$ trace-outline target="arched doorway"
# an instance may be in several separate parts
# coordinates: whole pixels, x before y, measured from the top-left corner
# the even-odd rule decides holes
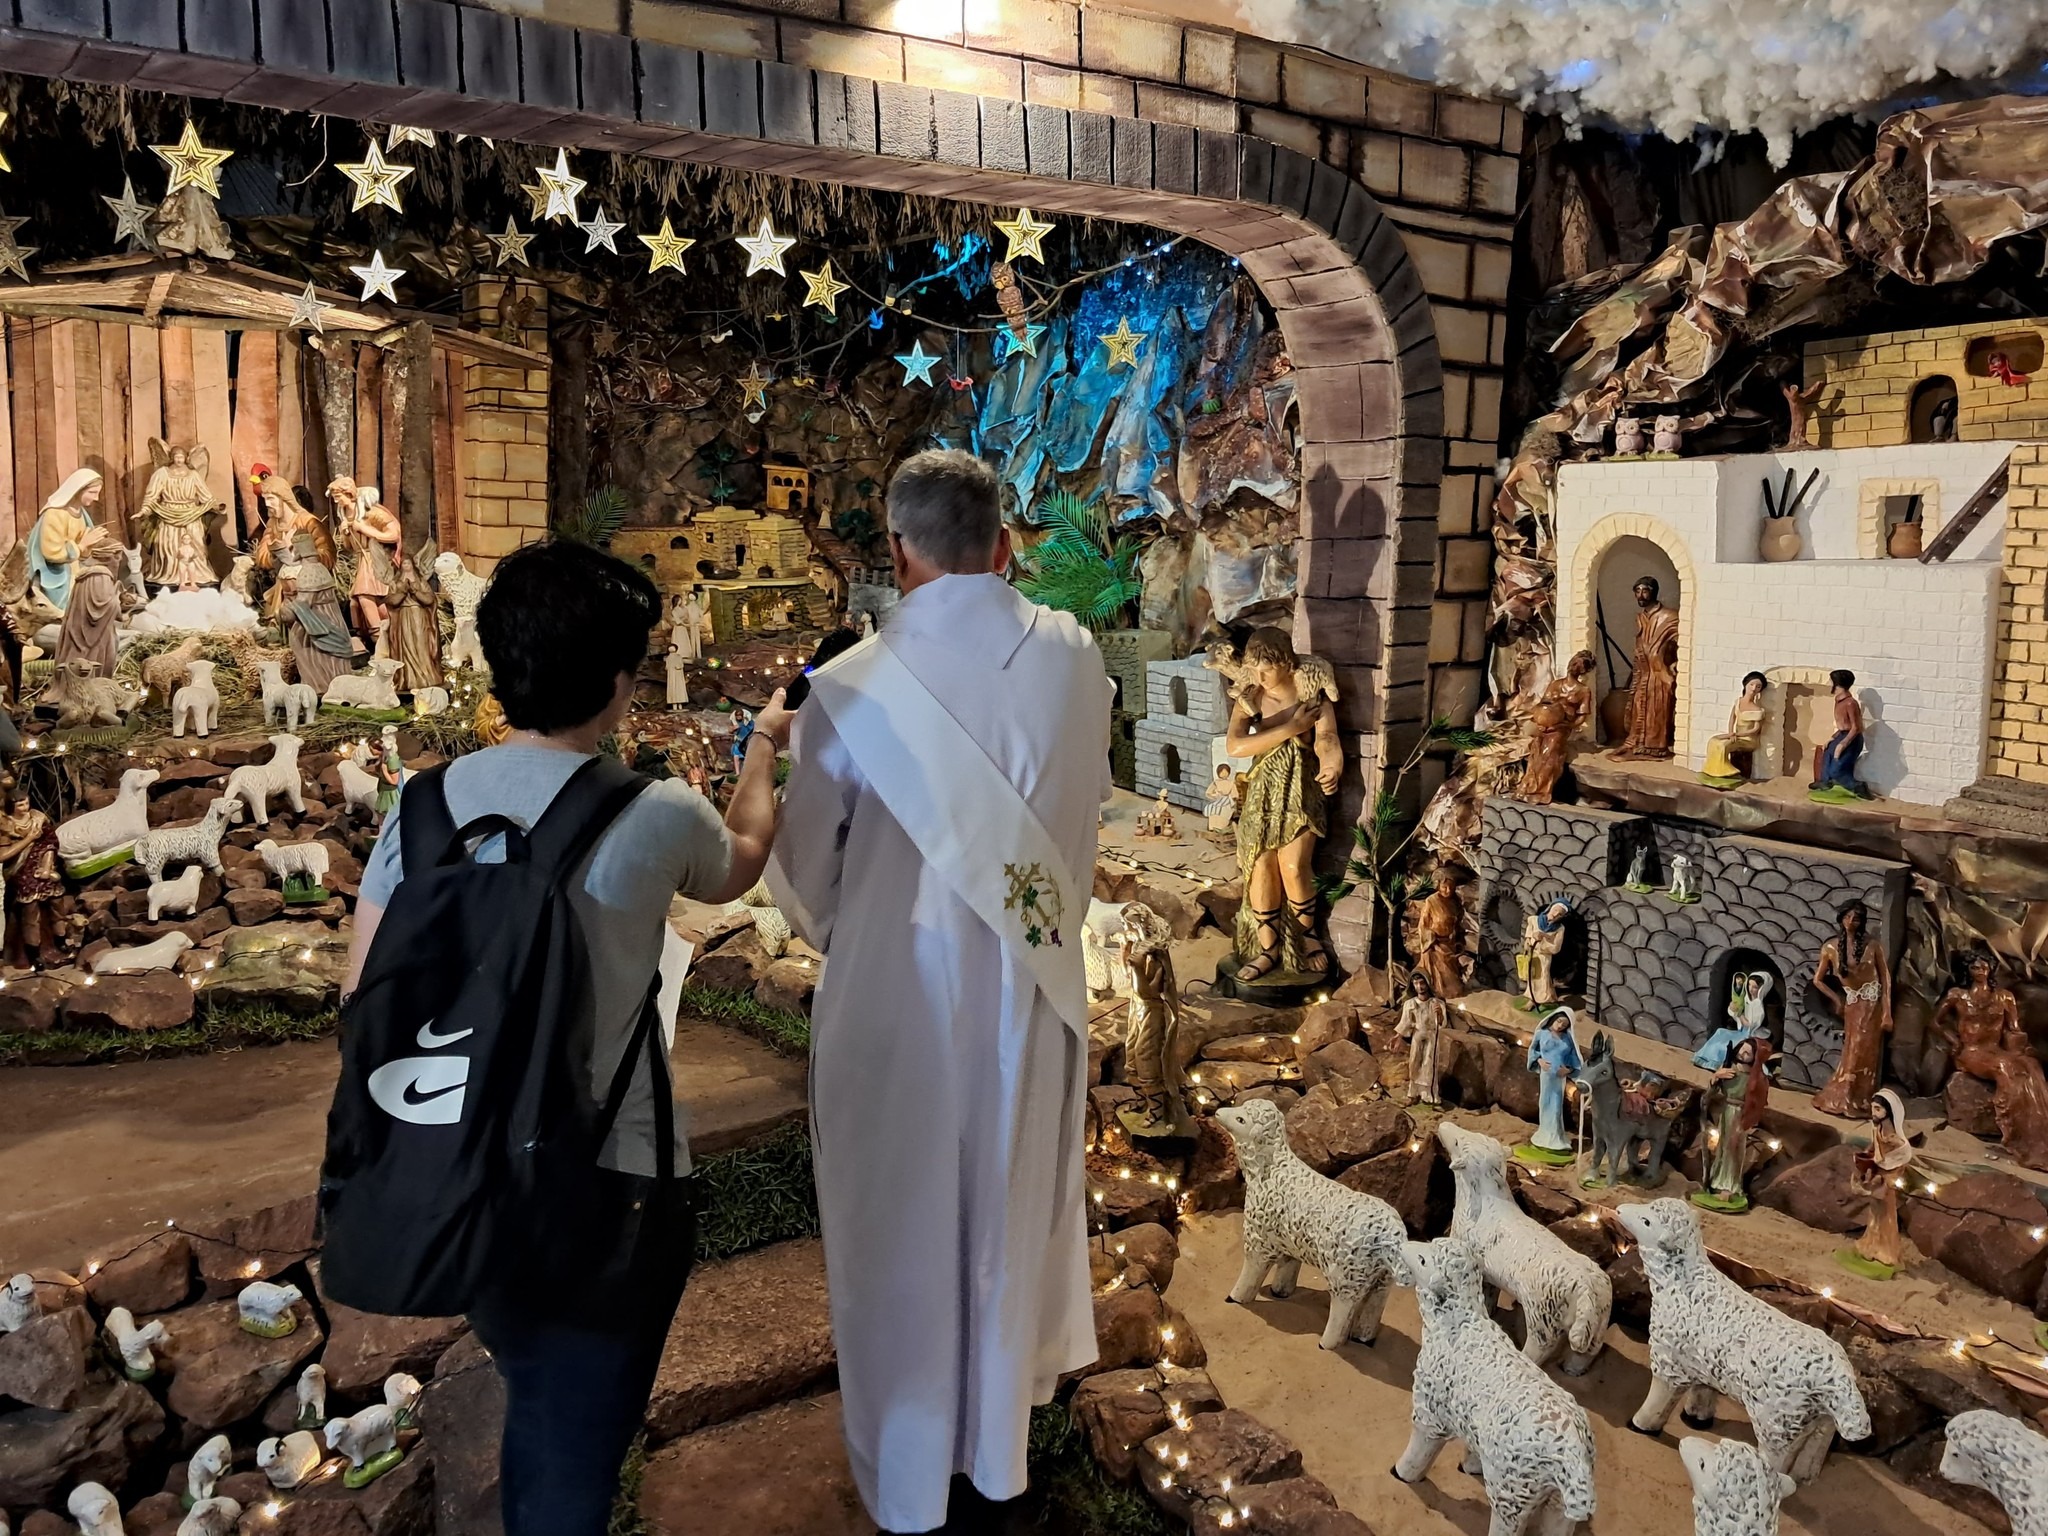
[[[1636,535],[1625,535],[1611,542],[1595,567],[1593,583],[1593,619],[1599,642],[1595,649],[1600,697],[1604,699],[1610,691],[1627,687],[1632,679],[1637,614],[1636,583],[1646,579],[1657,583],[1656,600],[1665,606],[1679,609],[1685,595],[1677,567],[1667,552],[1653,541]]]
[[[1768,955],[1757,949],[1738,946],[1721,951],[1711,966],[1707,993],[1709,1013],[1700,1038],[1736,1022],[1729,1013],[1735,1004],[1734,989],[1737,976],[1746,979],[1745,998],[1753,992],[1764,1016],[1766,1031],[1774,1051],[1782,1050],[1787,1002],[1786,978],[1778,964]]]
[[[1677,612],[1679,645],[1672,745],[1674,759],[1686,762],[1692,749],[1692,683],[1687,657],[1699,601],[1698,583],[1685,541],[1668,525],[1645,514],[1608,515],[1588,529],[1573,552],[1571,581],[1559,583],[1561,635],[1572,635],[1599,660],[1598,678],[1602,700],[1617,679],[1627,679],[1633,664],[1637,608],[1632,586],[1645,575],[1658,581],[1657,601]]]

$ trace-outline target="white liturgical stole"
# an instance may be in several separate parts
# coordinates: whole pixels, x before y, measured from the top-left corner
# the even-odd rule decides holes
[[[1090,887],[1080,885],[1031,805],[983,749],[878,635],[864,641],[813,677],[812,699],[829,714],[839,737],[864,777],[925,860],[1028,969],[1057,1014],[1084,1042],[1088,1036],[1085,972],[1080,949]]]

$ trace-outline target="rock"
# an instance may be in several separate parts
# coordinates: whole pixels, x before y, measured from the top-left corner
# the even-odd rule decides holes
[[[1096,1085],[1089,1089],[1086,1111],[1086,1134],[1087,1144],[1109,1154],[1124,1156],[1134,1152],[1133,1144],[1118,1114],[1119,1109],[1137,1106],[1140,1098],[1134,1089],[1121,1084]]]
[[[363,865],[344,844],[331,838],[322,837],[316,840],[329,854],[329,870],[322,882],[326,889],[347,896],[356,896],[363,871]]]
[[[1598,1219],[1588,1220],[1581,1216],[1558,1221],[1550,1225],[1549,1230],[1568,1246],[1604,1268],[1616,1258],[1618,1250],[1606,1223]]]
[[[1239,882],[1231,881],[1200,889],[1196,894],[1196,901],[1211,922],[1226,935],[1234,932],[1238,911],[1242,904],[1242,890]]]
[[[37,1409],[68,1410],[77,1406],[86,1391],[89,1356],[94,1334],[93,1321],[85,1309],[73,1307],[37,1316],[20,1329],[0,1336],[0,1398],[11,1398]]]
[[[1856,1373],[1858,1386],[1872,1418],[1872,1437],[1855,1443],[1860,1454],[1883,1456],[1933,1424],[1933,1410],[1904,1388],[1886,1368],[1886,1347],[1875,1340],[1853,1332],[1841,1341]]]
[[[1349,1038],[1322,1047],[1311,1054],[1302,1067],[1302,1082],[1305,1089],[1326,1082],[1339,1104],[1347,1104],[1372,1097],[1380,1082],[1381,1068],[1377,1058]]]
[[[1372,1528],[1357,1517],[1340,1509],[1331,1491],[1317,1479],[1308,1475],[1232,1490],[1228,1499],[1218,1504],[1203,1504],[1191,1512],[1190,1536],[1312,1536],[1372,1536]],[[1229,1526],[1222,1525],[1222,1511],[1227,1508],[1232,1516]]]
[[[1607,1267],[1612,1294],[1612,1321],[1627,1322],[1639,1328],[1647,1328],[1650,1314],[1650,1288],[1639,1251],[1633,1245]]]
[[[315,1196],[310,1195],[228,1219],[211,1232],[192,1228],[200,1241],[194,1246],[208,1297],[234,1296],[252,1279],[269,1279],[309,1257],[317,1248]]]
[[[1151,1222],[1123,1228],[1105,1239],[1109,1249],[1119,1262],[1118,1270],[1140,1265],[1146,1270],[1156,1291],[1164,1295],[1170,1285],[1179,1254],[1178,1241],[1166,1227]]]
[[[1384,1200],[1400,1214],[1413,1238],[1424,1239],[1447,1232],[1455,1195],[1455,1182],[1435,1137],[1425,1137],[1417,1148],[1414,1141],[1352,1166],[1338,1176],[1338,1183]]]
[[[1532,1123],[1539,1118],[1539,1086],[1536,1073],[1528,1071],[1526,1048],[1511,1048],[1505,1043],[1489,1039],[1480,1048],[1486,1071],[1486,1102]]]
[[[1234,1141],[1212,1117],[1198,1117],[1195,1152],[1191,1156],[1184,1186],[1184,1203],[1188,1211],[1227,1209],[1242,1206],[1244,1195],[1243,1177],[1236,1157]]]
[[[84,1286],[92,1302],[102,1313],[116,1306],[126,1307],[136,1316],[167,1311],[184,1303],[192,1288],[193,1248],[185,1232],[166,1230],[113,1246],[123,1255],[105,1262],[96,1269],[89,1263]]]
[[[184,1517],[185,1512],[178,1492],[168,1490],[149,1495],[137,1503],[124,1516],[126,1536],[173,1536]]]
[[[2009,1174],[1987,1171],[1967,1174],[1941,1187],[1936,1195],[1902,1200],[1903,1226],[1907,1236],[1921,1252],[1983,1288],[2025,1306],[2034,1306],[2048,1276],[2048,1242],[2034,1235],[2048,1229],[2048,1213],[2031,1184]]]
[[[98,978],[96,984],[76,989],[64,1002],[63,1015],[66,1024],[75,1028],[148,1033],[177,1027],[190,1021],[196,1009],[195,990],[190,983],[172,971],[154,971],[131,975],[109,975]]]
[[[61,1005],[72,988],[57,978],[41,975],[11,980],[0,986],[0,1034],[39,1034],[55,1027]]]
[[[1113,1229],[1147,1221],[1167,1225],[1175,1218],[1176,1192],[1165,1188],[1164,1179],[1170,1176],[1163,1165],[1144,1153],[1135,1151],[1114,1156],[1103,1152],[1090,1152],[1085,1155],[1086,1174],[1091,1191],[1091,1212]],[[1103,1197],[1098,1203],[1092,1196],[1098,1193]]]
[[[253,928],[229,928],[215,970],[207,974],[200,992],[209,1000],[271,1002],[291,1012],[311,1014],[335,1000],[347,969],[349,938],[318,923],[280,921]]]
[[[1205,1372],[1169,1367],[1111,1371],[1085,1379],[1077,1386],[1068,1407],[1076,1426],[1087,1439],[1097,1461],[1117,1479],[1127,1479],[1139,1465],[1141,1444],[1169,1428],[1176,1415],[1187,1417],[1222,1410],[1224,1403]]]
[[[757,933],[750,928],[727,942],[715,951],[696,960],[691,969],[690,977],[693,984],[719,991],[752,993],[771,962],[763,950]]]
[[[1287,1067],[1255,1061],[1204,1062],[1198,1064],[1189,1074],[1189,1084],[1209,1091],[1222,1101],[1231,1102],[1240,1094],[1253,1088],[1275,1083],[1292,1070],[1291,1062]]]
[[[49,1313],[68,1308],[84,1308],[87,1304],[87,1295],[83,1284],[78,1278],[63,1270],[52,1268],[36,1268],[28,1271],[35,1286],[39,1311]]]
[[[1998,1142],[2000,1134],[1994,1111],[1995,1088],[1988,1081],[1957,1071],[1950,1078],[1943,1095],[1945,1117],[1954,1128],[1989,1142]]]
[[[1931,1407],[1942,1420],[1972,1409],[1986,1409],[2016,1417],[2024,1417],[2024,1406],[2018,1395],[1970,1359],[1957,1355],[1949,1345],[1935,1340],[1913,1339],[1890,1342],[1884,1346],[1882,1369],[1915,1398]]]
[[[259,1412],[267,1398],[319,1350],[324,1335],[310,1305],[302,1300],[291,1307],[300,1324],[292,1334],[274,1340],[242,1331],[235,1301],[221,1300],[184,1308],[165,1319],[169,1337],[158,1349],[159,1358],[173,1375],[165,1400],[170,1410],[193,1427],[209,1431],[222,1429]]]
[[[1413,1123],[1405,1111],[1386,1101],[1339,1102],[1328,1083],[1310,1089],[1286,1117],[1287,1138],[1294,1151],[1315,1170],[1327,1174],[1388,1151],[1413,1138]]]
[[[358,1492],[346,1489],[339,1477],[329,1477],[282,1501],[276,1517],[263,1516],[261,1503],[245,1511],[239,1530],[246,1536],[433,1536],[435,1528],[436,1456],[424,1442],[411,1448],[398,1466]]]
[[[251,884],[227,890],[225,901],[235,924],[246,927],[270,921],[282,914],[284,907],[283,894],[262,884],[253,872],[240,871],[230,876],[231,881],[247,880]]]
[[[1524,1211],[1534,1219],[1547,1226],[1573,1217],[1581,1210],[1581,1203],[1570,1195],[1552,1187],[1513,1160],[1508,1163],[1508,1179],[1511,1191]]]
[[[1361,967],[1343,982],[1333,995],[1338,1000],[1360,1008],[1383,1009],[1395,1006],[1395,988],[1385,968],[1367,965]]]
[[[1252,1088],[1238,1095],[1233,1102],[1239,1104],[1259,1100],[1271,1101],[1280,1109],[1283,1115],[1304,1097],[1297,1088],[1281,1084],[1270,1084]]]
[[[1181,1367],[1201,1367],[1207,1364],[1206,1351],[1186,1319],[1148,1284],[1132,1284],[1128,1276],[1118,1288],[1093,1300],[1099,1359],[1078,1373],[1083,1377],[1139,1366],[1150,1367],[1163,1360]]]
[[[801,959],[783,959],[769,965],[755,985],[754,998],[761,1006],[787,1013],[808,1016],[819,975],[814,966]]]
[[[434,1528],[438,1536],[502,1536],[499,1487],[499,1458],[505,1411],[504,1382],[474,1334],[467,1335],[442,1356],[422,1395],[420,1414],[425,1442],[434,1448]]]
[[[1185,1431],[1172,1427],[1146,1440],[1146,1492],[1163,1508],[1185,1520],[1200,1501],[1222,1498],[1225,1486],[1236,1492],[1257,1484],[1277,1482],[1302,1476],[1301,1452],[1281,1435],[1247,1414],[1226,1408],[1192,1417]],[[1152,1470],[1163,1464],[1173,1467],[1170,1487],[1160,1488],[1161,1477]]]
[[[1297,1061],[1305,1063],[1315,1052],[1335,1042],[1352,1038],[1356,1020],[1356,1009],[1346,1002],[1333,999],[1311,1005],[1304,1010],[1299,1029],[1291,1036],[1290,1043]]]
[[[69,1412],[27,1408],[0,1416],[0,1507],[22,1507],[52,1503],[58,1490],[80,1481],[97,1481],[114,1489],[124,1485],[134,1462],[158,1440],[164,1429],[164,1412],[144,1388],[123,1380],[89,1388],[81,1402]]]
[[[320,1361],[325,1369],[330,1397],[366,1403],[381,1400],[382,1382],[396,1371],[426,1379],[440,1356],[469,1329],[465,1319],[396,1317],[364,1313],[322,1295],[330,1335]]]
[[[116,946],[133,946],[150,944],[173,933],[184,933],[196,946],[213,935],[226,932],[231,926],[231,917],[225,908],[210,907],[197,912],[193,917],[177,920],[116,922],[109,930],[109,937]]]
[[[1225,1037],[1209,1041],[1202,1046],[1198,1054],[1202,1060],[1213,1062],[1257,1062],[1277,1065],[1295,1062],[1295,1048],[1289,1035],[1273,1033],[1252,1033]]]
[[[1868,1222],[1869,1202],[1853,1189],[1853,1165],[1857,1148],[1843,1143],[1807,1161],[1793,1164],[1751,1187],[1751,1198],[1757,1203],[1785,1213],[1806,1226],[1833,1233],[1860,1232]]]
[[[76,1536],[77,1528],[68,1520],[49,1510],[31,1510],[25,1517],[21,1529],[21,1536]]]
[[[224,843],[220,851],[221,860],[224,870],[230,873],[250,871],[267,874],[260,855],[254,852],[252,847]]]
[[[777,1244],[697,1269],[690,1278],[689,1301],[670,1330],[646,1414],[649,1432],[657,1444],[745,1414],[829,1382],[836,1367],[821,1242],[809,1239]]]
[[[1164,878],[1142,873],[1134,884],[1132,899],[1143,903],[1169,925],[1174,940],[1181,941],[1190,938],[1203,916],[1201,907],[1167,883]]]
[[[731,1423],[704,1430],[651,1455],[642,1478],[639,1511],[649,1532],[743,1533],[747,1536],[875,1536],[876,1528],[864,1512],[840,1435],[841,1407],[837,1392],[784,1403]],[[452,1527],[443,1519],[438,1536],[483,1536],[472,1527]]]

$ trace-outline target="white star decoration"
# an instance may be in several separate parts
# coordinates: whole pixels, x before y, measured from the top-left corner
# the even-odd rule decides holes
[[[294,305],[288,328],[306,328],[318,333],[324,333],[324,311],[331,306],[320,300],[312,282],[308,281],[302,293],[294,299]]]
[[[116,221],[115,240],[125,239],[135,242],[143,249],[154,248],[147,221],[154,209],[136,199],[131,178],[124,176],[123,194],[118,198],[102,195],[102,201],[108,205]]]
[[[531,234],[520,231],[514,218],[509,213],[504,231],[498,234],[486,234],[486,239],[495,247],[495,266],[503,267],[513,262],[528,264],[527,248],[535,237]]]
[[[736,236],[734,241],[749,253],[749,265],[745,275],[750,276],[770,270],[778,276],[787,276],[783,261],[784,254],[797,242],[793,239],[779,236],[768,217],[763,215],[756,232],[752,237]]]
[[[30,281],[25,259],[40,248],[16,243],[15,232],[30,220],[26,216],[10,217],[0,210],[0,273],[11,272],[25,282]]]
[[[534,199],[534,188],[525,188],[535,203],[535,217],[551,221],[565,219],[573,223],[577,218],[576,199],[587,186],[587,181],[573,176],[568,168],[565,150],[558,149],[557,160],[553,168],[539,168],[537,174],[542,195]]]
[[[372,262],[365,266],[351,266],[349,270],[362,282],[361,303],[380,295],[394,304],[396,299],[393,285],[397,279],[405,274],[406,269],[386,266],[381,250],[373,253]]]
[[[624,223],[611,221],[606,210],[600,208],[590,219],[579,222],[577,226],[586,236],[586,254],[593,252],[601,246],[613,254],[619,254],[614,239],[625,227]]]

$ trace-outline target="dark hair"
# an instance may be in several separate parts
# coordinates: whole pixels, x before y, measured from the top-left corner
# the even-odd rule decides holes
[[[1834,669],[1829,675],[1831,686],[1847,690],[1855,685],[1855,675],[1852,671],[1845,669]]]
[[[1752,670],[1744,675],[1741,681],[1741,687],[1745,689],[1752,680],[1764,683],[1768,688],[1769,680],[1764,672]]]
[[[521,548],[500,562],[477,611],[477,635],[492,677],[491,687],[511,727],[547,733],[581,725],[598,716],[612,700],[621,673],[636,673],[647,652],[649,636],[660,614],[660,595],[647,577],[630,565],[590,546],[559,539]]]
[[[1410,973],[1408,984],[1409,991],[1413,994],[1419,985],[1427,996],[1435,997],[1434,985],[1426,973],[1418,969]]]
[[[1861,899],[1851,899],[1837,910],[1837,924],[1839,928],[1852,913],[1856,915],[1867,932],[1869,917],[1867,905]]]
[[[1653,576],[1645,575],[1637,579],[1633,584],[1632,590],[1647,587],[1653,600],[1659,595],[1660,585],[1657,579]]]
[[[1247,640],[1243,652],[1243,661],[1250,665],[1270,664],[1292,669],[1298,665],[1298,658],[1287,631],[1276,626],[1263,626],[1254,630]]]

